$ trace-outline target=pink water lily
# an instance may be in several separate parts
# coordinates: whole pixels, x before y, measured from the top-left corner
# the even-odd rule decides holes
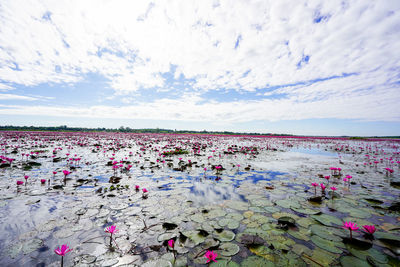
[[[106,232],[112,234],[118,232],[118,230],[117,230],[115,225],[111,225],[113,226],[106,227],[104,230]]]
[[[149,191],[145,188],[142,189],[143,193],[147,193]]]
[[[137,192],[140,188],[140,186],[139,185],[135,185],[135,189]]]
[[[110,248],[112,245],[112,240],[113,240],[112,236],[113,234],[118,232],[118,230],[117,230],[115,225],[111,225],[113,226],[106,227],[104,230],[106,233],[110,233]]]
[[[17,185],[23,185],[23,181],[17,181]]]
[[[174,249],[174,245],[175,241],[172,239],[168,241],[168,246],[172,249]]]
[[[325,192],[326,186],[322,183],[321,182],[320,186],[323,193]]]
[[[352,238],[352,231],[357,231],[359,228],[356,223],[349,221],[345,221],[343,224],[343,228],[348,229],[350,232],[350,238]]]
[[[69,248],[68,245],[64,244],[60,247],[62,248],[58,247],[53,251],[56,253],[56,254],[61,256],[61,267],[63,267],[63,259],[65,255],[71,251],[73,250]]]
[[[316,188],[318,185],[319,184],[315,182],[311,184],[314,188],[314,195],[316,195]]]
[[[41,184],[45,184],[46,180],[47,179],[41,179],[40,182],[41,180]]]
[[[207,263],[209,263],[211,261],[217,262],[216,257],[217,259],[217,255],[218,256],[216,252],[208,250],[205,254],[204,257],[208,258],[207,259]]]
[[[338,188],[331,186],[333,187],[330,187],[331,190],[336,191],[337,189]]]
[[[64,256],[71,251],[72,251],[67,244],[63,244],[60,249],[60,247],[57,247],[54,251],[57,255]]]
[[[374,225],[365,225],[363,226],[365,233],[366,231],[366,233],[371,235],[375,233],[376,229]]]

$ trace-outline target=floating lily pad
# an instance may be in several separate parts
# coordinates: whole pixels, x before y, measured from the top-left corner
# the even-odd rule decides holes
[[[207,218],[212,219],[219,217],[225,216],[226,215],[226,211],[225,211],[221,209],[212,209],[214,210],[210,210],[206,215]]]
[[[226,219],[222,219],[218,221],[218,223],[221,227],[225,227],[225,226],[230,229],[237,229],[239,226],[239,222],[233,219],[228,219],[224,218]]]
[[[227,201],[226,205],[230,208],[236,210],[240,210],[245,211],[243,210],[248,210],[249,206],[249,204],[245,202],[230,200],[232,201]]]
[[[217,230],[213,233],[215,237],[215,238],[221,241],[222,242],[227,242],[232,241],[235,237],[235,233],[231,232],[233,231],[226,230],[222,230],[222,231]]]
[[[190,217],[191,220],[198,223],[203,223],[205,220],[204,216],[200,213],[197,213],[191,216]]]
[[[210,265],[210,267],[238,267],[241,266],[237,263],[233,261],[227,260],[219,260],[216,262],[212,262]]]
[[[309,231],[303,228],[301,228],[297,231],[296,231],[289,229],[287,232],[289,235],[293,237],[301,240],[308,241],[310,240],[310,235]]]
[[[316,235],[312,235],[311,237],[311,241],[317,246],[327,251],[334,253],[342,253],[342,250],[335,246],[339,244],[338,243],[324,239]]]
[[[241,263],[241,267],[253,267],[257,266],[270,267],[275,267],[275,265],[273,262],[262,257],[256,256],[250,256],[242,261]]]
[[[314,224],[315,225],[311,225],[310,229],[312,233],[312,234],[317,235],[322,238],[332,241],[336,241],[338,242],[342,241],[342,237],[347,237],[348,235],[349,234],[344,231],[344,229],[330,227],[322,225]]]
[[[204,234],[204,232],[195,230],[190,230],[192,231],[184,231],[182,234],[191,240],[196,245],[197,245],[205,241],[205,240],[208,235]]]
[[[388,262],[388,258],[387,255],[373,248],[371,248],[367,250],[360,250],[350,247],[348,247],[349,252],[354,256],[362,260],[367,261],[367,257],[369,256],[372,257],[375,262],[383,264]]]
[[[173,266],[171,262],[165,259],[161,259],[163,258],[159,259],[151,259],[140,265],[143,267],[155,267],[153,266],[162,267],[171,267]]]
[[[319,212],[321,211],[312,209],[304,208],[294,208],[292,207],[291,209],[296,212],[308,215],[315,215],[321,213]]]
[[[224,243],[219,247],[220,251],[220,254],[223,256],[227,256],[227,257],[235,255],[239,252],[240,249],[238,245],[231,243]]]
[[[327,226],[342,225],[342,221],[338,218],[334,216],[325,214],[320,214],[322,215],[311,215],[310,217],[316,220],[322,224]]]
[[[345,256],[340,259],[340,261],[342,266],[345,267],[356,267],[354,266],[361,267],[370,267],[370,263],[369,265],[367,261],[364,261],[358,258],[350,256]]]

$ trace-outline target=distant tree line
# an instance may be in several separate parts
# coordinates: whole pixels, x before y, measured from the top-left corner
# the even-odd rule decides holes
[[[52,131],[56,132],[58,131],[69,132],[67,131],[76,132],[110,132],[133,133],[165,133],[188,134],[207,134],[238,135],[273,135],[269,133],[264,134],[258,133],[244,133],[228,131],[210,131],[202,130],[204,131],[184,130],[178,130],[154,128],[137,129],[133,129],[129,127],[122,126],[118,128],[107,128],[101,127],[95,128],[73,127],[69,127],[65,125],[57,126],[17,126],[8,125],[4,126],[0,126],[0,131]],[[281,136],[293,136],[286,134],[278,134]]]

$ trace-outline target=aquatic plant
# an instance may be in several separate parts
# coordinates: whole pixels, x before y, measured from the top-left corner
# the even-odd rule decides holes
[[[109,246],[112,247],[112,245],[113,237],[112,237],[114,233],[118,232],[118,230],[117,230],[115,225],[114,225],[107,227],[103,230],[107,233],[110,233],[110,242]]]
[[[142,191],[142,198],[147,198],[148,197],[148,193],[147,195],[148,191],[146,188],[143,188]]]
[[[41,179],[40,182],[41,180],[41,184],[45,184],[46,183],[46,179]]]
[[[316,195],[316,188],[318,185],[318,183],[315,183],[315,182],[311,184],[314,188],[314,195]]]
[[[217,259],[218,254],[217,253],[213,251],[207,250],[207,251],[204,256],[205,257],[207,258],[207,263],[210,263],[212,261],[217,262],[216,257]]]
[[[64,177],[64,181],[66,178],[71,172],[67,170],[63,170]]]
[[[18,184],[16,185],[23,185],[23,181],[18,180],[16,183]]]
[[[168,248],[172,250],[174,256],[174,260],[173,264],[175,264],[176,258],[176,251],[174,249],[175,241],[172,239],[171,238],[168,242]]]
[[[71,251],[72,251],[67,244],[64,244],[60,247],[62,248],[58,247],[53,251],[58,255],[61,256],[61,267],[63,267],[63,259],[65,255]]]
[[[356,223],[350,221],[346,221],[344,222],[342,227],[349,230],[350,232],[350,239],[352,239],[352,233],[353,231],[357,231],[359,228]]]
[[[374,225],[363,225],[364,231],[366,234],[373,235],[375,233],[376,229]]]
[[[325,191],[326,187],[322,182],[320,185],[322,193],[323,194],[325,194]]]

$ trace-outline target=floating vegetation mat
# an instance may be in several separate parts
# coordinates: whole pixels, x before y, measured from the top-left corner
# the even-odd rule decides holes
[[[395,140],[349,140],[342,138],[315,138],[139,134],[15,132],[1,132],[0,181],[0,266],[58,266],[63,262],[64,266],[315,266],[400,266],[400,175],[400,143]]]

